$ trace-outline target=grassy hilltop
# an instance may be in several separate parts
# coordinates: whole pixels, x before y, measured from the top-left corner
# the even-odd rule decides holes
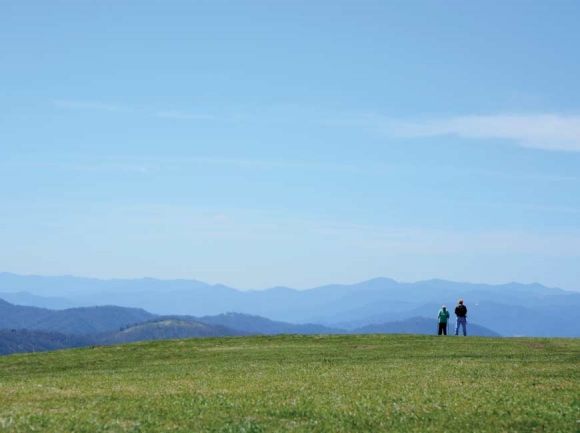
[[[215,338],[161,341],[0,357],[0,430],[5,431],[193,431],[277,431],[282,430],[313,431],[444,431],[580,431],[580,339],[511,339],[447,337],[404,335],[342,335]]]

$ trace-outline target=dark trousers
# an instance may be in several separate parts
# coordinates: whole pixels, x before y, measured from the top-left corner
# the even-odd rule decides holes
[[[447,323],[441,323],[440,321],[438,329],[438,335],[447,335]]]

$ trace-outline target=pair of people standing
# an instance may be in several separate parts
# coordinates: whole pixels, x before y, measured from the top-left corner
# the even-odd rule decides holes
[[[463,335],[466,336],[467,314],[467,309],[463,302],[461,298],[455,308],[456,322],[455,331],[455,335],[458,335],[459,331],[459,327],[461,326],[463,331]],[[438,320],[439,324],[438,329],[438,335],[447,335],[447,325],[450,315],[449,310],[448,312],[444,304],[438,314]]]

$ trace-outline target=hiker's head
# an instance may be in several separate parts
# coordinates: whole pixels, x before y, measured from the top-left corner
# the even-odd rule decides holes
[[[463,304],[463,300],[461,299],[459,299],[458,303],[461,304]]]
[[[446,308],[445,304],[444,306],[443,304],[442,309],[445,310]]]

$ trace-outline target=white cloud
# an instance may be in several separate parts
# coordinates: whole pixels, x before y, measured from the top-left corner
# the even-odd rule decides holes
[[[580,152],[580,116],[565,116],[550,114],[541,114],[537,115],[512,115],[462,116],[443,119],[431,119],[420,121],[404,121],[392,119],[383,120],[380,127],[390,134],[403,137],[424,137],[446,135],[454,135],[465,138],[476,139],[502,139],[515,141],[519,146],[555,151],[565,151]]]

